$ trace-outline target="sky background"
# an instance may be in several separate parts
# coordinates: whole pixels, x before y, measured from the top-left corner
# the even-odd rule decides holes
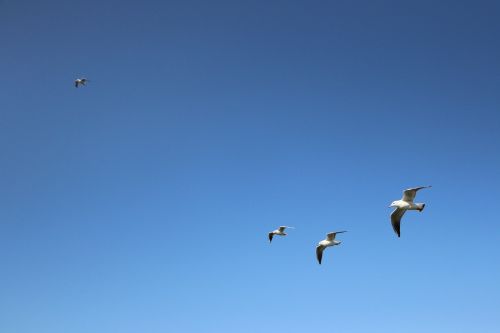
[[[0,331],[6,333],[312,332],[316,330],[352,332],[498,332],[500,307],[500,232],[498,214],[500,198],[500,3],[496,1],[203,1],[199,0],[167,1],[40,1],[0,0]],[[389,203],[401,198],[402,190],[419,185],[434,185],[418,194],[416,201],[428,204],[422,213],[408,211],[403,220],[399,240],[391,229]],[[340,246],[326,250],[321,267],[315,260],[315,246],[329,231],[346,230]],[[287,236],[268,243],[267,233],[280,225],[296,226]],[[72,81],[82,75],[91,80],[85,88],[75,89]]]

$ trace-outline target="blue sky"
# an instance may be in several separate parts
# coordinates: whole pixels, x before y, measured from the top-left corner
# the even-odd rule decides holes
[[[209,332],[307,332],[321,329],[351,332],[497,332],[500,320],[498,203],[500,199],[500,60],[500,5],[497,1],[124,1],[1,1],[0,6],[0,163],[0,331],[8,333]],[[391,229],[388,205],[408,187],[431,184],[434,188],[421,191],[416,200],[427,203],[424,213],[410,212],[403,218],[400,240]],[[321,267],[315,260],[314,247],[330,230],[350,230],[339,237],[343,245],[326,251]],[[268,243],[267,232],[282,224],[296,226],[287,236]],[[73,79],[84,75],[92,81],[85,88],[74,89]]]

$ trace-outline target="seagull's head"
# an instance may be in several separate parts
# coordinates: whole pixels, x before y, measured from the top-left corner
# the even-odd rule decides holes
[[[390,204],[389,208],[397,206],[396,201],[394,201]]]

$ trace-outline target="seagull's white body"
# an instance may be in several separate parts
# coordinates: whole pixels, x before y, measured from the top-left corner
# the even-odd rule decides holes
[[[425,207],[425,203],[414,203],[413,201],[415,198],[418,190],[426,188],[430,188],[432,186],[423,186],[421,187],[411,188],[403,191],[403,195],[402,199],[394,201],[389,207],[397,207],[391,214],[391,222],[394,230],[400,238],[400,221],[404,214],[408,210],[417,210],[421,213]]]
[[[272,242],[273,236],[276,235],[282,236],[286,236],[287,234],[284,232],[286,228],[292,228],[294,227],[284,226],[280,226],[279,228],[273,231],[269,232],[268,237],[270,242]]]
[[[335,240],[336,234],[347,232],[345,231],[340,231],[336,232],[332,232],[327,234],[327,238],[326,239],[319,242],[316,248],[316,254],[319,264],[321,264],[324,249],[328,247],[339,245],[341,244],[341,241],[339,241]]]
[[[416,204],[412,202],[408,202],[403,200],[397,200],[392,203],[391,207],[396,207],[400,209],[409,210],[421,210],[426,205],[421,203]]]
[[[74,83],[76,88],[78,88],[80,85],[85,86],[88,81],[86,78],[79,78],[74,81]]]

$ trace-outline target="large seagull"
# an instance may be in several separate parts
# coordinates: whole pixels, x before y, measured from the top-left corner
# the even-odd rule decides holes
[[[332,232],[327,234],[327,238],[326,239],[319,242],[316,248],[316,253],[317,259],[319,264],[321,264],[324,249],[331,246],[340,245],[342,241],[339,241],[335,240],[336,234],[347,232],[345,231],[339,231],[335,232]]]
[[[403,195],[402,199],[392,202],[389,207],[396,207],[396,209],[392,212],[391,216],[391,220],[392,226],[399,238],[400,236],[400,225],[401,219],[404,214],[407,210],[417,210],[421,213],[425,207],[425,203],[414,203],[413,201],[415,198],[418,190],[426,188],[430,188],[432,186],[420,186],[422,187],[411,188],[403,191]]]

